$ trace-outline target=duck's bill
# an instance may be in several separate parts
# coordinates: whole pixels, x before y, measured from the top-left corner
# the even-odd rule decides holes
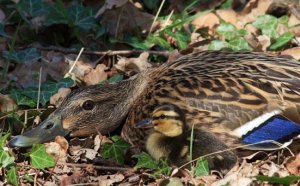
[[[11,147],[29,147],[35,144],[47,142],[54,140],[56,136],[66,136],[69,132],[68,130],[64,129],[62,125],[60,116],[51,115],[37,127],[33,129],[15,137],[11,140],[9,141],[8,146]]]
[[[144,119],[139,121],[136,125],[137,128],[152,128],[153,127],[152,120],[151,118],[146,118]]]

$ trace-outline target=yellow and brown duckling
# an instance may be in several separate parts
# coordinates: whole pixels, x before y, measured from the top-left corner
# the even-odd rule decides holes
[[[58,135],[83,136],[88,136],[99,133],[106,134],[113,131],[123,124],[122,136],[133,145],[139,147],[144,147],[145,137],[150,130],[135,127],[136,123],[151,114],[157,106],[171,103],[178,106],[185,113],[186,122],[189,126],[195,123],[195,128],[213,136],[206,148],[212,148],[216,144],[221,142],[230,147],[234,147],[240,143],[240,136],[234,134],[241,131],[246,133],[249,129],[242,126],[258,126],[257,123],[262,122],[255,119],[268,113],[280,113],[284,117],[300,124],[300,62],[282,57],[270,56],[259,53],[244,52],[240,53],[216,51],[205,51],[186,55],[171,63],[166,63],[156,68],[150,68],[129,79],[116,84],[86,87],[73,91],[53,113],[37,127],[14,138],[9,142],[10,146],[26,147],[36,143],[40,143],[52,140]],[[264,134],[268,137],[273,134]],[[296,131],[293,135],[300,133]],[[203,139],[203,143],[208,141]]]
[[[146,118],[137,123],[137,127],[144,128],[153,128],[146,140],[146,149],[153,158],[157,160],[161,158],[167,158],[167,159],[171,165],[180,166],[188,162],[201,156],[230,149],[227,146],[213,135],[207,132],[197,129],[193,129],[193,136],[190,135],[192,131],[186,122],[184,113],[182,111],[178,106],[171,104],[167,104],[158,107],[153,112],[151,118]],[[225,151],[227,152],[218,153],[207,157],[210,169],[214,169],[226,172],[235,165],[237,158],[233,151]],[[190,141],[193,138],[192,149],[192,157],[189,157]]]

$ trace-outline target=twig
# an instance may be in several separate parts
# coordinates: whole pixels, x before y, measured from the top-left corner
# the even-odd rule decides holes
[[[145,50],[128,50],[110,51],[90,51],[86,50],[82,52],[83,54],[92,55],[105,55],[109,56],[122,55],[126,55],[139,54],[144,52],[148,52],[150,54],[162,56],[167,57],[171,54],[170,53],[169,51],[163,51]],[[78,50],[74,49],[69,49],[52,46],[48,47],[44,47],[38,46],[39,47],[34,47],[40,50],[45,50],[50,51],[50,50],[63,52],[64,53],[73,53],[77,54],[78,52]]]
[[[41,86],[42,72],[42,67],[40,67],[39,78],[38,91],[37,106],[37,110],[39,110],[40,97],[41,91]]]
[[[163,0],[161,3],[159,8],[152,23],[152,24],[148,33],[148,37],[152,31],[154,25],[157,19],[159,14],[160,14],[162,8],[165,2],[165,0]]]
[[[82,164],[66,163],[59,163],[56,165],[61,165],[72,166],[81,168],[85,168],[89,166],[93,166],[93,168],[100,170],[104,170],[119,171],[133,171],[133,172],[137,170],[133,168],[118,167],[104,166],[98,166],[91,164]]]

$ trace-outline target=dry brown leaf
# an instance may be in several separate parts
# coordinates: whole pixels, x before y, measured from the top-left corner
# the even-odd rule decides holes
[[[237,14],[234,10],[230,9],[221,9],[216,11],[217,15],[218,15],[225,21],[230,23],[234,25],[240,29],[237,24]]]
[[[68,95],[71,93],[71,89],[70,88],[66,88],[62,87],[63,88],[59,88],[58,92],[52,96],[50,98],[50,104],[55,105],[57,107],[59,106],[66,97]]]
[[[149,14],[140,10],[136,7],[130,2],[126,2],[123,6],[105,10],[101,18],[101,24],[105,25],[108,30],[109,34],[113,35],[116,37],[118,37],[125,33],[130,33],[139,29],[143,32],[143,31],[147,31],[150,30],[154,17],[152,14]],[[160,23],[158,22],[154,24],[154,30]]]
[[[289,55],[296,59],[296,60],[300,60],[300,47],[293,47],[295,48],[290,48],[285,50],[281,52],[281,55]]]
[[[112,142],[109,138],[105,136],[100,134],[101,135],[97,135],[94,140],[94,150],[97,151],[98,151],[103,144],[108,143],[112,143]]]
[[[94,85],[99,83],[104,80],[107,80],[108,75],[107,74],[105,71],[107,69],[106,65],[102,64],[98,64],[100,65],[97,65],[95,69],[91,69],[84,77],[83,80],[84,81],[86,85]]]
[[[56,137],[55,140],[55,142],[46,143],[45,145],[47,153],[51,155],[55,158],[56,162],[62,163],[66,163],[67,161],[67,155],[68,143],[66,139],[62,137]]]
[[[101,8],[102,9],[99,9],[95,16],[95,18],[96,18],[101,15],[107,10],[115,8],[121,7],[129,1],[127,0],[106,0],[104,4]]]
[[[266,51],[269,46],[271,45],[271,41],[270,37],[264,35],[260,35],[258,36],[257,37],[257,38],[261,46],[263,51]]]
[[[125,178],[123,174],[112,174],[114,175],[109,175],[99,176],[98,178],[99,184],[97,185],[102,186],[110,186],[122,181]]]
[[[6,95],[0,94],[0,112],[9,112],[17,109],[17,106],[13,99],[12,99],[10,95]]]
[[[142,52],[138,58],[131,58],[121,57],[118,62],[115,66],[115,68],[125,73],[130,76],[140,72],[148,68],[152,67],[152,66],[148,61],[149,52]]]
[[[196,28],[200,28],[207,27],[210,29],[214,28],[216,25],[220,24],[219,18],[213,13],[209,13],[203,16],[201,16],[192,21],[191,24],[195,26]]]
[[[86,159],[91,160],[95,159],[95,158],[98,153],[98,152],[93,149],[85,148],[80,147],[82,146],[70,146],[69,151],[70,155],[73,155],[70,157],[74,162],[78,162],[76,161],[81,160],[82,162],[86,162],[88,160]]]
[[[300,153],[299,153],[295,156],[297,157],[292,157],[288,159],[286,163],[286,167],[289,172],[294,175],[300,176]]]
[[[93,70],[93,66],[91,64],[87,59],[82,56],[81,57],[76,63],[71,73],[72,77],[70,77],[74,80],[79,81],[84,81],[84,76],[92,70]],[[71,54],[66,56],[65,59],[69,66],[69,68],[70,70],[75,62],[76,56],[76,55]]]

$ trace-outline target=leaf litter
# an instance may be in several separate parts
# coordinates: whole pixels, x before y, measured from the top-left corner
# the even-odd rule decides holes
[[[149,185],[171,183],[178,185],[236,185],[267,184],[266,178],[258,177],[263,176],[274,179],[281,178],[287,178],[282,182],[297,185],[297,177],[288,178],[289,175],[299,176],[300,154],[280,156],[270,153],[264,158],[257,159],[253,158],[242,159],[240,163],[224,176],[215,172],[209,175],[195,176],[185,169],[183,173],[177,173],[173,176],[166,175],[158,179],[144,166],[161,166],[161,162],[157,164],[144,156],[139,157],[145,162],[131,156],[136,152],[118,137],[109,137],[98,134],[95,138],[90,138],[68,142],[64,137],[57,137],[54,142],[46,143],[45,146],[38,145],[33,148],[29,158],[20,157],[17,162],[17,166],[12,164],[15,160],[12,151],[6,147],[0,149],[1,156],[5,161],[0,162],[8,168],[6,174],[7,178],[1,179],[0,182],[8,182],[13,185],[30,185],[34,184],[43,185],[67,185],[84,183],[98,185],[122,185],[130,184],[135,185],[142,184]],[[249,45],[248,49],[255,51],[274,53],[269,50],[273,46],[276,54],[292,56],[299,61],[299,43],[300,31],[299,26],[300,20],[291,5],[279,5],[288,10],[286,22],[277,16],[266,18],[265,14],[271,12],[277,2],[273,0],[260,1],[256,0],[250,0],[240,12],[232,9],[218,9],[191,21],[191,25],[195,27],[190,36],[190,42],[187,48],[191,50],[204,50],[209,48],[209,42],[205,44],[200,43],[207,40],[225,44],[220,47],[233,45],[234,49],[243,49],[246,41]],[[144,42],[138,38],[148,39],[142,35],[150,29],[155,13],[144,7],[143,3],[134,4],[129,1],[111,1],[107,0],[95,15],[98,19],[101,15],[100,23],[104,25],[102,31],[97,33],[99,37],[108,35],[115,36],[116,40],[110,39],[110,45],[127,37],[126,32],[134,33],[138,30],[141,34],[134,40],[121,42],[114,46],[117,50],[132,49],[126,43],[131,46],[150,47],[145,49],[161,49],[178,46],[177,40],[165,32],[155,35],[166,41],[168,45],[157,43],[149,45],[145,43],[129,43],[135,41]],[[19,88],[27,88],[38,84],[38,73],[41,66],[43,69],[42,82],[46,84],[49,79],[60,82],[73,64],[76,56],[59,50],[33,52],[31,56],[24,57],[24,53],[14,53],[13,63],[8,64],[7,80]],[[155,57],[145,52],[139,55],[119,56],[117,60],[106,57],[95,59],[95,56],[83,55],[74,67],[72,78],[81,84],[93,85],[108,81],[114,77],[113,81],[120,81],[124,77],[114,76],[120,72],[126,76],[131,76],[148,68],[156,66],[149,62]],[[19,91],[10,91],[0,95],[1,113],[15,110],[20,111],[24,105],[18,103],[28,103],[33,93],[21,96]],[[70,92],[72,88],[63,87],[56,90],[54,94],[45,98],[44,102],[58,106],[61,102]],[[28,21],[32,24],[32,29],[37,30],[44,26],[41,23],[45,20],[43,16],[38,16]],[[153,33],[159,30],[164,31],[165,19],[158,19],[154,25]],[[273,31],[255,24],[260,15],[265,25],[271,24],[275,26]],[[180,10],[184,10],[184,4],[179,1],[170,1],[170,7]],[[172,62],[180,56],[180,51],[169,54],[168,62]],[[80,37],[81,41],[93,47],[92,39],[83,34],[86,38]],[[1,49],[8,51],[8,39],[4,39],[1,43]],[[1,7],[0,12],[1,25],[7,16]],[[6,29],[0,32],[1,36],[13,33],[12,30]],[[286,40],[278,40],[287,33],[293,34]],[[1,59],[0,68],[5,68],[7,64],[5,60]],[[198,3],[193,11],[207,7]],[[227,28],[232,28],[230,37],[224,32]],[[218,7],[220,3],[211,2],[210,7]],[[166,26],[171,26],[177,20],[170,20]],[[170,11],[166,8],[162,15],[169,15]],[[206,35],[196,30],[207,30]],[[96,40],[97,44],[103,45],[103,41]],[[35,103],[35,100],[29,104],[32,108]],[[111,64],[107,61],[118,61]],[[246,29],[246,34],[240,31]],[[174,27],[173,32],[179,31]],[[6,58],[12,57],[6,54]],[[219,28],[220,32],[215,31]],[[281,43],[274,46],[277,42]],[[194,44],[198,45],[196,49]]]

